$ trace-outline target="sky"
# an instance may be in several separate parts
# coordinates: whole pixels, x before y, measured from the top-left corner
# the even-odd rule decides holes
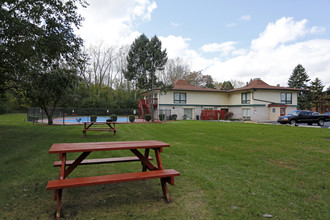
[[[129,45],[143,33],[150,38],[156,35],[162,42],[162,46],[167,52],[168,58],[172,59],[181,58],[191,67],[191,71],[200,71],[204,74],[211,75],[215,81],[236,80],[247,82],[255,78],[259,78],[271,85],[287,86],[287,82],[297,64],[303,65],[312,82],[317,76],[323,83],[326,90],[330,85],[330,0],[194,0],[86,0],[90,4],[85,8],[79,8],[79,12],[85,19],[77,34],[85,40],[85,46],[101,44],[113,47]]]

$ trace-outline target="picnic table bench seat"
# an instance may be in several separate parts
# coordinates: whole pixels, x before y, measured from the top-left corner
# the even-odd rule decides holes
[[[165,179],[169,184],[174,185],[174,176],[179,176],[180,174],[179,172],[173,169],[166,169],[164,170],[157,170],[146,172],[127,173],[121,174],[117,174],[98,176],[87,177],[67,179],[58,180],[54,180],[48,181],[47,190],[56,190],[60,189],[77,187],[95,185],[123,182],[143,180],[157,178]]]
[[[123,157],[109,158],[91,159],[86,159],[81,162],[80,165],[101,164],[106,163],[129,162],[140,161],[140,160],[138,157],[134,156],[131,157]],[[53,165],[55,167],[60,167],[62,163],[62,161],[55,161]],[[66,162],[66,166],[72,165],[74,162],[74,160],[67,160]],[[149,160],[153,160],[153,159],[150,155],[148,158]]]

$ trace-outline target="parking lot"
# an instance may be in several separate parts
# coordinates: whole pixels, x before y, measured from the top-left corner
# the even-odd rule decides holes
[[[308,125],[305,123],[298,124],[298,127],[308,127],[321,128],[325,128],[330,129],[330,122],[325,122],[324,126],[321,127],[315,123],[312,125]],[[274,122],[271,124],[282,125],[280,124],[278,122]],[[286,125],[283,125],[284,126],[288,126],[288,124],[284,124]]]

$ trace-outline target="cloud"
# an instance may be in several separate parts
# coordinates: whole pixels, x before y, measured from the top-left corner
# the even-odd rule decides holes
[[[180,27],[179,23],[171,21],[173,22],[170,23],[173,28],[177,28],[179,25]]]
[[[257,38],[252,40],[250,48],[236,48],[238,42],[229,41],[222,43],[212,43],[201,46],[200,51],[205,53],[220,52],[220,56],[209,59],[203,58],[203,55],[190,48],[190,39],[177,36],[170,36],[165,38],[161,38],[164,47],[166,47],[170,58],[180,57],[190,60],[192,70],[203,70],[203,73],[210,75],[217,81],[221,81],[233,79],[240,80],[247,83],[251,78],[260,78],[271,85],[278,85],[287,86],[287,81],[296,65],[301,64],[304,66],[309,77],[313,80],[317,77],[321,79],[326,88],[330,85],[330,39],[316,39],[301,41],[306,35],[321,34],[325,31],[325,28],[315,26],[309,27],[307,19],[296,21],[292,18],[283,17],[273,23],[269,23],[263,32]],[[224,61],[220,59],[226,52],[229,57]]]
[[[310,26],[307,19],[299,20],[295,20],[289,17],[282,17],[274,22],[270,22],[262,33],[255,39],[251,40],[250,48],[238,48],[238,42],[233,41],[221,42],[215,42],[203,45],[199,50],[195,50],[190,47],[190,43],[193,39],[188,37],[171,35],[158,37],[162,42],[162,47],[167,49],[168,57],[174,59],[178,57],[188,61],[192,71],[202,70],[204,74],[211,75],[217,81],[221,81],[233,79],[240,80],[246,82],[253,78],[259,77],[271,85],[280,84],[285,87],[289,77],[297,64],[302,64],[305,68],[309,76],[313,81],[317,76],[321,79],[326,89],[330,84],[330,39],[318,39],[313,36],[320,36],[326,31],[326,27]],[[141,33],[137,29],[139,23],[152,19],[152,13],[157,7],[155,1],[149,0],[112,0],[110,5],[106,0],[92,0],[88,9],[80,9],[80,12],[86,19],[83,24],[83,28],[77,33],[86,40],[86,45],[99,43],[97,41],[103,41],[103,45],[114,46],[130,45]],[[212,58],[205,58],[206,53],[218,53],[218,55]],[[246,21],[252,17],[243,16],[240,18]],[[226,26],[230,27],[237,25],[233,23]],[[173,27],[177,26],[177,23],[171,22]]]
[[[101,40],[105,44],[111,46],[121,46],[125,44],[130,44],[140,33],[135,29],[136,23],[143,22],[150,20],[152,12],[157,8],[156,2],[149,0],[112,0],[110,5],[109,0],[93,0],[87,8],[79,8],[79,13],[86,19],[83,23],[83,27],[76,32],[85,40],[87,46],[90,44],[94,44]]]
[[[236,26],[236,23],[230,23],[225,26],[229,28]]]
[[[297,40],[299,38],[307,35],[308,34],[312,34],[319,33],[325,30],[324,28],[315,26],[309,29],[307,26],[308,20],[304,19],[300,21],[295,21],[290,17],[284,17],[273,23],[269,23],[267,26],[265,31],[260,34],[258,38],[252,41],[251,49],[256,50],[262,50],[273,49],[279,45]]]
[[[249,15],[245,15],[241,16],[239,20],[241,20],[247,22],[251,20],[251,16]]]
[[[207,44],[201,47],[201,51],[207,53],[221,52],[221,56],[226,56],[230,54],[231,52],[235,50],[235,45],[238,43],[233,41],[229,41],[219,44],[220,43],[215,43]]]

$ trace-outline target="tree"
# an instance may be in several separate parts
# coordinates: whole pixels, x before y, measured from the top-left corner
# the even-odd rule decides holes
[[[156,35],[149,40],[143,33],[141,36],[136,39],[131,46],[127,58],[127,66],[124,75],[127,80],[135,80],[136,84],[138,88],[152,91],[152,98],[154,95],[154,86],[163,86],[162,82],[158,81],[156,74],[157,71],[163,70],[164,66],[167,61],[167,55],[166,50],[161,50],[161,42]],[[151,106],[152,120],[154,120],[153,107],[153,98],[151,100]]]
[[[187,76],[190,72],[190,68],[186,61],[178,57],[175,59],[169,59],[165,65],[163,71],[159,71],[158,78],[166,85],[174,85],[175,81],[179,79],[182,79]]]
[[[203,76],[202,71],[194,71],[192,72],[191,72],[187,75],[183,76],[182,79],[186,80],[190,85],[207,88],[211,88],[215,89],[214,81],[211,75],[204,75]]]
[[[239,80],[234,80],[233,79],[229,80],[229,81],[233,87],[234,89],[244,87],[245,85],[245,83],[244,82]]]
[[[215,89],[214,81],[211,75],[203,75],[202,78],[202,87],[206,88],[210,88]]]
[[[307,88],[309,88],[307,83],[310,81],[309,77],[306,72],[304,67],[300,64],[298,64],[293,71],[293,72],[288,81],[288,86],[292,88],[303,89],[306,91],[301,92],[298,95],[298,104],[301,110],[302,109],[309,109],[312,107],[311,100],[311,95]]]
[[[320,102],[322,97],[322,93],[324,86],[323,84],[322,86],[322,82],[319,78],[315,78],[315,80],[311,82],[311,84],[309,88],[310,90],[312,101],[313,107],[317,107],[318,106]]]
[[[220,89],[221,90],[229,90],[234,89],[234,88],[231,82],[229,81],[225,81],[221,84]]]
[[[79,28],[82,20],[81,16],[77,14],[78,1],[82,6],[86,6],[82,1],[76,0],[70,0],[64,1],[58,0],[48,1],[38,0],[32,1],[6,0],[1,2],[0,15],[0,70],[1,86],[3,90],[9,90],[16,94],[25,94],[33,103],[40,98],[33,95],[40,95],[40,93],[30,92],[31,86],[40,86],[40,91],[44,87],[42,79],[46,78],[51,79],[46,75],[61,71],[64,74],[76,72],[79,65],[82,62],[80,49],[83,43],[82,39],[76,36],[74,33],[73,27]],[[55,83],[47,83],[49,91],[56,90],[58,85]],[[63,65],[71,71],[63,71]]]
[[[31,100],[32,104],[40,107],[46,113],[48,120],[48,124],[51,125],[53,124],[53,114],[57,105],[60,104],[64,105],[68,100],[72,99],[72,95],[74,94],[73,90],[77,85],[79,79],[75,71],[64,67],[56,69],[53,69],[48,72],[40,72],[35,76],[30,76],[34,78],[28,81],[29,85],[25,85],[26,87],[29,86],[29,89],[23,92],[24,96],[30,100]]]

